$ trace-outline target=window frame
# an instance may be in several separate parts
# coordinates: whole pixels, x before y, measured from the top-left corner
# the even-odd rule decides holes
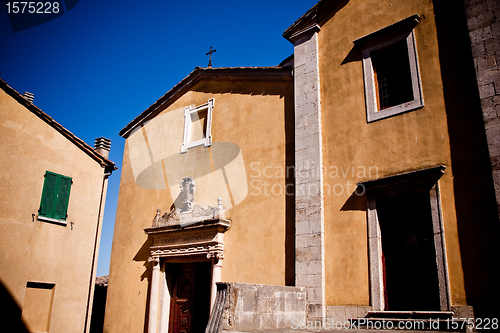
[[[191,106],[185,108],[184,113],[184,130],[183,141],[181,147],[181,153],[187,153],[188,149],[196,147],[202,145],[206,148],[211,146],[212,140],[211,132],[212,116],[212,112],[214,105],[215,98],[213,98],[208,100],[208,102],[195,108],[191,108]],[[191,132],[192,126],[191,115],[195,113],[201,112],[207,110],[206,129],[206,133],[205,138],[201,139],[191,142]]]
[[[424,102],[418,60],[414,28],[419,20],[419,15],[414,15],[406,19],[354,41],[357,46],[361,48],[363,71],[367,123],[423,108]],[[371,53],[392,45],[406,39],[413,94],[413,100],[380,110],[379,105],[376,78]]]
[[[67,224],[66,220],[68,216],[69,201],[71,192],[71,188],[73,181],[71,177],[66,176],[49,171],[45,171],[44,180],[37,219],[41,221],[52,222],[65,225]],[[63,179],[69,182],[67,190],[63,192],[64,198],[60,199],[59,200],[61,181]],[[49,188],[50,184],[47,177],[48,175],[56,177],[53,190]],[[45,205],[48,197],[52,195],[52,201],[50,205],[50,212],[47,213]],[[58,214],[58,207],[61,203],[62,199],[64,214]]]

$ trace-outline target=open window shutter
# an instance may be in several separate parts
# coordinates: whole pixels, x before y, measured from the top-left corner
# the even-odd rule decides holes
[[[57,185],[57,181],[58,175],[47,172],[46,171],[40,207],[39,214],[43,216],[52,217],[53,205],[55,197]]]
[[[68,205],[72,180],[68,177],[62,176],[58,176],[60,177],[59,181],[59,185],[57,191],[57,196],[55,202],[55,208],[54,217],[58,219],[66,219]]]

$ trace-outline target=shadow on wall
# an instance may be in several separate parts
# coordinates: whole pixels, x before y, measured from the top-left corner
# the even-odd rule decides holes
[[[150,255],[150,248],[152,244],[152,240],[151,239],[147,239],[143,244],[139,250],[134,257],[133,260],[137,262],[143,262],[144,270],[144,271],[141,276],[141,283],[144,279],[148,279],[151,268],[150,262],[148,262],[148,259]]]
[[[366,211],[367,209],[367,198],[366,194],[360,195],[357,193],[364,193],[365,189],[361,187],[357,187],[356,189],[345,202],[341,209],[341,211]]]
[[[147,279],[148,291],[143,297],[145,297],[146,307],[145,311],[144,318],[149,318],[150,292],[151,285],[150,281],[151,275],[153,268],[153,263],[149,262],[148,259],[150,255],[150,248],[152,244],[152,240],[148,238],[141,247],[134,257],[133,260],[137,262],[143,262],[144,270],[140,278],[142,283],[143,279]],[[144,319],[144,332],[147,332],[148,328],[147,325],[148,321]]]
[[[8,328],[4,331],[8,332],[25,333],[29,333],[21,317],[22,312],[21,309],[13,298],[11,294],[0,280],[0,304],[2,305],[0,313],[0,321],[3,328]]]
[[[291,188],[292,195],[286,195],[285,200],[286,209],[285,214],[286,221],[285,228],[285,286],[295,286],[295,204],[295,123],[294,102],[293,95],[291,96],[285,95],[285,127],[286,147],[285,156],[286,170],[293,170],[294,172],[286,172],[286,188]]]
[[[342,65],[352,62],[362,61],[362,54],[360,48],[355,45],[353,47],[348,54],[344,59],[341,64]]]
[[[498,300],[500,296],[498,285],[498,276],[495,272],[500,253],[497,239],[500,231],[491,167],[475,71],[463,2],[458,0],[452,5],[448,2],[434,1],[434,7],[436,22],[442,80],[449,133],[454,181],[456,214],[467,304],[474,306],[475,318],[492,318],[497,316],[500,311]]]

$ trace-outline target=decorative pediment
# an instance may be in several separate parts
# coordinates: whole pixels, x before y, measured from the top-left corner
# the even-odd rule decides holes
[[[143,229],[150,238],[152,238],[151,253],[151,258],[191,256],[196,255],[204,255],[209,259],[213,257],[222,260],[224,247],[223,235],[230,227],[231,221],[225,219],[225,211],[222,206],[222,199],[218,199],[217,207],[196,205],[193,201],[196,190],[196,184],[192,177],[185,177],[180,185],[181,189],[181,196],[183,200],[183,206],[175,208],[162,216],[159,208],[154,219],[152,227]]]
[[[212,257],[223,258],[224,243],[222,234],[230,228],[230,220],[215,219],[213,220],[206,220],[198,224],[183,228],[179,226],[169,226],[146,228],[145,231],[152,239],[151,252],[151,256],[156,257],[173,257],[197,255],[205,255],[208,259]]]

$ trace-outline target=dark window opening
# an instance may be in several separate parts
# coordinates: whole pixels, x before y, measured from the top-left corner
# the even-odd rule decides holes
[[[405,103],[414,100],[410,65],[408,53],[408,48],[406,40],[402,40],[387,47],[371,52],[371,56],[377,89],[377,95],[379,110],[381,110]]]

